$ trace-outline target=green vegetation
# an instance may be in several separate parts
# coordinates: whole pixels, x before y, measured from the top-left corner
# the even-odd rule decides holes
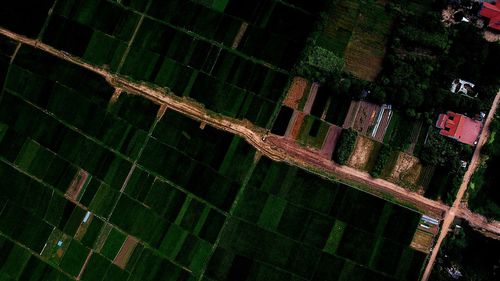
[[[346,164],[355,147],[357,137],[358,133],[352,129],[344,129],[341,134],[333,155],[333,160],[338,163],[342,165]]]
[[[343,59],[332,52],[328,50],[318,46],[310,46],[305,52],[305,59],[299,63],[296,70],[297,74],[304,77],[312,77],[316,80],[323,82],[328,78],[333,77],[337,77],[341,74],[344,64]]]
[[[476,171],[472,177],[469,189],[469,205],[471,209],[484,215],[489,218],[500,220],[500,192],[498,191],[497,184],[499,177],[498,173],[500,166],[500,139],[498,136],[500,133],[500,117],[497,112],[490,126],[490,139],[483,148],[481,152],[484,156],[482,165]]]

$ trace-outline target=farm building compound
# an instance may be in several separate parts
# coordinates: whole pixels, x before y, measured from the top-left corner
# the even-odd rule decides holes
[[[460,142],[471,145],[475,145],[476,140],[477,140],[481,130],[482,123],[463,115],[448,111],[446,114],[440,114],[436,123],[436,127],[440,129],[440,134],[454,139]]]
[[[495,4],[484,2],[481,10],[480,13],[481,16],[489,19],[489,23],[488,27],[489,27],[496,30],[500,30],[500,1],[498,0],[497,0]]]

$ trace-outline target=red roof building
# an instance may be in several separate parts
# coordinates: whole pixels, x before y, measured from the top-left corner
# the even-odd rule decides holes
[[[490,19],[488,27],[492,28],[496,30],[500,30],[500,0],[496,0],[496,4],[491,4],[483,1],[483,5],[480,14],[482,16]]]
[[[448,112],[445,114],[440,114],[438,119],[436,123],[436,127],[440,129],[440,134],[454,139],[460,142],[471,145],[475,145],[476,140],[477,141],[481,131],[482,123],[478,121],[472,119],[466,116],[452,112]]]

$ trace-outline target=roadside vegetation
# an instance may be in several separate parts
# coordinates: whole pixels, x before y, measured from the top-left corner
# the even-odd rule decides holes
[[[492,219],[500,220],[500,191],[498,188],[498,183],[500,180],[500,175],[498,171],[500,171],[500,117],[498,111],[490,126],[491,135],[487,143],[483,148],[482,152],[484,161],[472,178],[469,189],[469,206],[472,210]]]

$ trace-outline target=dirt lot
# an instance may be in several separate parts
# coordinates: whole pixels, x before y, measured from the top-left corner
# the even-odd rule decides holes
[[[285,105],[293,109],[299,109],[299,104],[305,93],[308,83],[307,79],[300,77],[296,76],[298,77],[294,77],[286,96],[283,102],[283,105]]]
[[[361,170],[368,171],[370,170],[371,163],[376,154],[380,148],[380,145],[376,142],[366,137],[362,136],[358,136],[356,143],[355,148],[348,161],[347,166]]]
[[[417,188],[419,178],[423,168],[421,163],[419,159],[411,155],[407,154],[401,151],[398,156],[395,164],[391,171],[389,176],[389,180],[401,185],[415,189]]]
[[[410,245],[415,250],[423,252],[427,254],[429,253],[434,241],[434,237],[436,237],[431,233],[429,233],[420,229],[417,229]]]

